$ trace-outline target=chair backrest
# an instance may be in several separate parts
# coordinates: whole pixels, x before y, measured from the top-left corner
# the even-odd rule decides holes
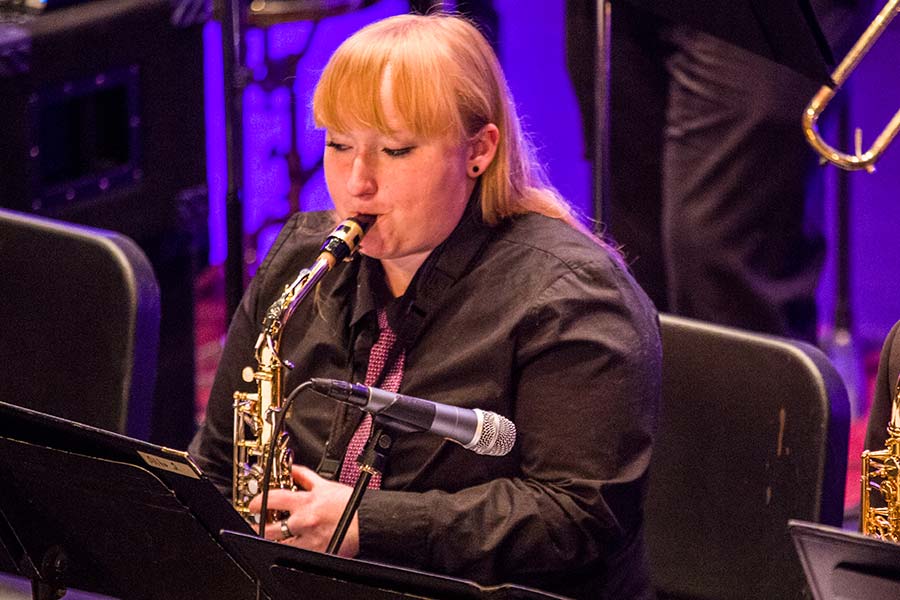
[[[0,400],[144,440],[150,432],[159,336],[160,302],[158,286],[150,262],[134,242],[121,234],[0,209]]]
[[[803,597],[807,584],[786,524],[790,518],[841,526],[849,425],[849,402],[841,377],[821,351],[807,344],[662,314],[663,364],[663,393],[658,440],[655,445],[646,510],[648,547],[653,581],[661,597],[711,599],[774,599]]]

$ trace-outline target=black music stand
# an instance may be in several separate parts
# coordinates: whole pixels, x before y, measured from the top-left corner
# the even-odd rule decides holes
[[[485,587],[469,581],[393,566],[309,551],[238,532],[221,531],[221,540],[224,545],[260,583],[273,600],[291,600],[301,597],[323,600],[392,600],[411,597],[427,600],[564,600],[564,597],[514,585]]]
[[[32,580],[33,598],[61,598],[69,587],[114,597],[168,600],[203,597],[240,600],[256,597],[257,585],[219,543],[218,532],[223,528],[252,533],[250,526],[243,520],[226,499],[183,453],[9,404],[0,402],[0,539],[0,568]]]
[[[870,536],[833,527],[797,520],[790,520],[788,526],[815,600],[867,600],[875,598],[900,598],[900,545],[880,540]]]

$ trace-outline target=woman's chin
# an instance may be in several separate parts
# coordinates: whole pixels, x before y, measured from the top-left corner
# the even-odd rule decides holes
[[[364,239],[360,246],[359,253],[373,259],[380,260],[386,257],[383,246],[375,241],[369,243]]]

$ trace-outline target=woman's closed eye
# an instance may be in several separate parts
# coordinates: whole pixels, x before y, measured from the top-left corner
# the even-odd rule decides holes
[[[336,151],[341,152],[349,149],[349,146],[345,144],[341,144],[337,142],[330,140],[326,142],[326,146],[335,150]]]
[[[387,155],[394,158],[404,156],[410,153],[416,146],[406,146],[408,147],[396,148],[389,148],[387,147],[383,148],[383,152]]]

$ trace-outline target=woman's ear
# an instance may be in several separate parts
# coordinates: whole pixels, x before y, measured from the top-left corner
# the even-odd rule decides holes
[[[496,125],[492,123],[488,123],[479,130],[469,141],[467,164],[468,175],[475,179],[485,172],[495,157],[499,142],[499,130]]]

